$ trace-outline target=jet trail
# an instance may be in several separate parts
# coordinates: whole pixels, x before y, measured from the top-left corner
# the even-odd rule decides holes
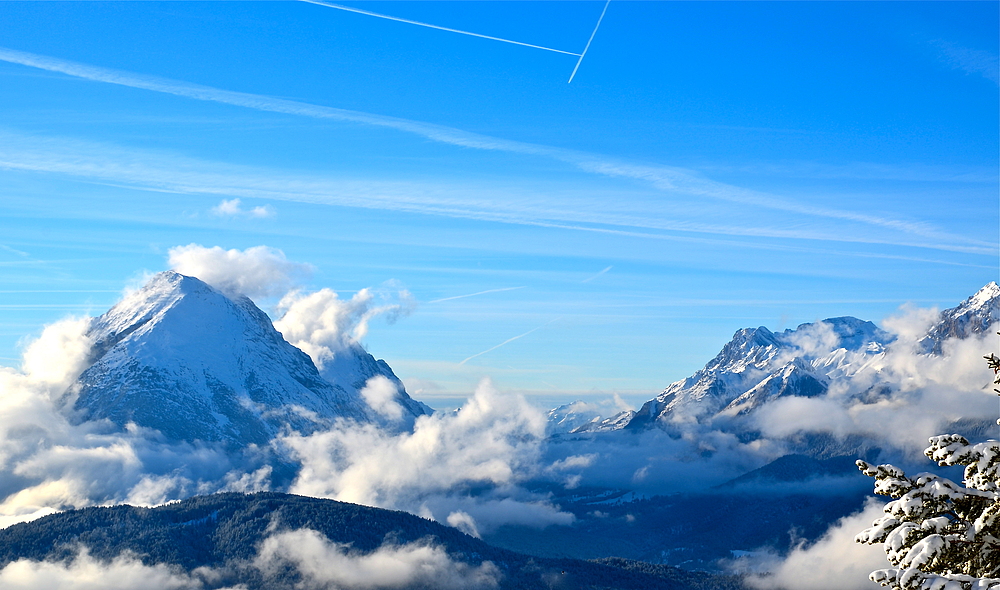
[[[514,287],[494,289],[477,292],[475,293],[449,297],[428,301],[427,304],[441,302],[470,297],[484,294],[515,290],[525,288],[522,286]]]
[[[561,316],[520,335],[510,338],[499,344],[481,352],[473,355],[461,361],[458,365],[464,365],[467,361],[497,349],[511,342],[524,337],[562,318],[564,316]]]
[[[593,40],[607,10],[610,0],[607,0],[605,6],[593,31],[583,51],[579,56],[579,58],[567,83],[571,83],[583,59]]]
[[[591,281],[603,275],[611,270],[614,266],[608,266],[596,274],[580,282],[582,283],[586,283]]]
[[[533,48],[574,56],[582,56],[580,54],[511,40],[440,26],[372,12],[364,10],[331,3],[320,0],[300,0],[304,2],[351,12],[430,28],[492,40]]]

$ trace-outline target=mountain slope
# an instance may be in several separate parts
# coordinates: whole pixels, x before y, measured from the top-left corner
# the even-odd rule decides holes
[[[825,394],[833,380],[849,379],[867,371],[875,385],[854,394],[871,401],[887,392],[878,380],[879,363],[895,339],[872,323],[851,317],[839,317],[799,326],[794,330],[773,333],[765,327],[741,329],[713,360],[689,378],[673,383],[657,396],[643,405],[625,428],[640,429],[656,425],[669,431],[697,424],[713,424],[736,433],[753,428],[746,417],[773,400],[788,396],[813,397]],[[985,332],[1000,319],[1000,286],[992,281],[958,306],[941,312],[938,320],[918,342],[918,352],[940,356],[943,342],[949,338],[965,338]]]
[[[301,587],[296,571],[270,572],[255,567],[252,562],[266,538],[278,533],[304,529],[316,531],[334,543],[349,546],[350,550],[364,556],[386,545],[397,547],[410,543],[430,543],[443,547],[455,562],[478,566],[489,560],[500,571],[499,588],[524,589],[574,588],[633,589],[653,588],[674,590],[717,589],[721,590],[741,588],[736,578],[688,572],[666,566],[648,567],[623,560],[603,564],[570,559],[537,558],[494,547],[451,528],[410,514],[328,500],[267,492],[248,495],[231,493],[197,497],[152,509],[129,506],[95,507],[55,514],[0,530],[0,568],[19,559],[62,561],[72,558],[83,545],[91,556],[106,562],[126,552],[140,556],[145,564],[164,563],[190,571],[200,567],[216,568],[219,576],[212,587],[246,585],[250,590]],[[382,566],[399,567],[389,561]],[[316,567],[332,567],[317,562]]]
[[[990,282],[976,293],[954,308],[944,310],[937,321],[919,343],[925,353],[942,354],[942,343],[949,338],[964,338],[987,331],[995,323],[1000,320],[1000,286],[995,282]]]
[[[392,400],[402,408],[402,416],[397,424],[386,424],[390,426],[397,426],[411,428],[416,417],[433,413],[433,409],[419,401],[413,399],[406,393],[404,385],[384,360],[376,359],[359,344],[351,341],[344,349],[337,351],[333,359],[325,361],[319,373],[329,383],[346,391],[361,391],[372,377],[380,376],[388,379],[397,389]],[[384,421],[384,416],[375,416],[374,419]]]
[[[171,440],[222,442],[238,446],[265,444],[284,427],[309,433],[339,417],[362,421],[377,419],[375,414],[358,393],[358,384],[373,374],[389,375],[398,384],[389,367],[358,348],[339,366],[346,374],[339,384],[322,377],[308,355],[287,342],[274,328],[269,318],[246,297],[230,298],[200,280],[173,272],[162,272],[100,317],[94,319],[89,334],[94,340],[94,360],[65,400],[82,420],[107,419],[124,428],[129,422],[158,430]]]
[[[814,358],[807,350],[814,342],[836,340],[842,350],[869,355],[879,354],[892,338],[871,323],[850,317],[839,317],[812,324],[802,324],[798,328],[775,334],[765,327],[740,329],[713,360],[689,378],[673,383],[655,398],[645,403],[626,427],[631,429],[647,427],[655,423],[665,427],[698,423],[718,415],[731,417],[747,414],[770,400],[790,395],[813,396],[824,394],[828,385],[827,374],[843,367],[835,357]]]

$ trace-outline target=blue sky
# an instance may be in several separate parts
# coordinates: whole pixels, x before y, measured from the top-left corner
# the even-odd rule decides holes
[[[364,343],[434,406],[447,406],[487,375],[502,389],[524,392],[542,404],[617,392],[635,404],[703,365],[740,327],[764,325],[776,330],[840,314],[879,320],[904,304],[952,306],[998,275],[998,3],[983,2],[612,2],[572,85],[566,83],[577,57],[404,24],[302,2],[2,2],[0,14],[0,363],[16,365],[20,342],[66,314],[101,313],[143,272],[164,270],[168,248],[191,243],[241,249],[265,244],[315,268],[305,288],[332,288],[345,295],[394,280],[418,301],[412,313],[394,324],[376,321]],[[584,49],[604,2],[348,2],[370,11],[573,52]],[[220,215],[219,203],[237,198],[241,204]]]

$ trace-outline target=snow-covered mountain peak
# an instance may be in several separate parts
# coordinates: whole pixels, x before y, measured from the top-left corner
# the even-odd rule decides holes
[[[756,328],[746,328],[738,330],[734,335],[730,342],[725,345],[720,355],[731,356],[748,351],[755,348],[774,346],[781,346],[781,343],[773,332],[763,326]]]
[[[200,291],[215,291],[210,286],[196,279],[173,272],[163,272],[155,275],[141,288],[130,293],[106,313],[102,315],[92,328],[92,334],[99,339],[118,333],[131,332],[150,322],[162,319],[164,312],[174,306],[189,293]]]
[[[892,340],[891,335],[877,327],[874,323],[849,316],[843,316],[822,320],[823,328],[829,328],[832,334],[836,336],[837,342],[834,347],[846,349],[850,351],[859,351],[868,349],[870,344],[876,343],[880,348]],[[800,324],[795,330],[786,330],[780,335],[783,341],[794,341],[794,335],[818,329],[817,323]]]
[[[884,351],[886,345],[894,340],[893,336],[877,327],[874,323],[849,316],[827,318],[819,322],[801,324],[794,330],[787,329],[775,336],[791,349],[785,353],[808,359],[817,360],[830,355],[841,349],[851,352],[874,354]]]
[[[969,309],[981,309],[988,306],[995,305],[995,301],[1000,297],[1000,286],[995,281],[991,281],[963,303],[960,307],[964,306]]]
[[[882,389],[877,382],[881,361],[896,342],[895,337],[871,322],[852,317],[835,317],[775,333],[763,327],[738,330],[717,356],[690,377],[671,384],[653,399],[645,403],[628,425],[628,429],[641,428],[656,424],[669,430],[695,424],[705,425],[719,420],[736,429],[737,422],[761,407],[781,397],[813,397],[826,394],[832,383],[837,382],[839,395],[852,391],[851,395],[866,396],[878,394]],[[942,343],[951,338],[963,339],[993,329],[1000,318],[1000,286],[992,281],[956,307],[941,312],[939,320],[920,342],[924,354],[941,354]],[[850,385],[845,385],[863,373],[867,376]],[[854,386],[869,389],[853,391]]]
[[[738,330],[715,358],[706,365],[704,369],[688,379],[697,379],[706,372],[726,371],[736,373],[741,373],[749,369],[761,369],[770,364],[778,352],[784,345],[775,334],[765,327],[761,326],[757,328],[746,328]]]
[[[1000,318],[1000,286],[995,282],[990,282],[973,295],[955,307],[942,311],[939,317],[939,321],[928,330],[927,334],[919,343],[923,351],[932,354],[941,354],[943,342],[949,338],[964,338],[988,331]]]
[[[156,360],[157,364],[169,363],[180,354],[187,356],[198,354],[207,356],[182,359],[204,365],[220,360],[219,354],[234,347],[243,348],[242,337],[251,336],[272,341],[281,339],[274,330],[268,317],[248,299],[243,297],[232,299],[197,278],[168,271],[156,274],[141,288],[129,294],[107,312],[94,320],[90,332],[96,343],[98,354],[102,354],[119,343],[142,341],[142,346],[130,346],[128,351]]]
[[[90,334],[95,342],[92,365],[81,375],[76,400],[68,400],[84,419],[107,419],[122,427],[131,422],[159,430],[170,439],[219,441],[234,445],[265,444],[284,427],[309,432],[340,418],[380,422],[379,413],[366,402],[360,391],[369,377],[381,375],[393,384],[410,422],[427,408],[409,398],[387,364],[373,358],[359,346],[341,361],[342,376],[333,371],[325,379],[305,353],[288,343],[273,326],[268,316],[245,297],[231,298],[196,278],[166,271],[153,276],[145,286],[130,294],[105,314],[93,320]]]

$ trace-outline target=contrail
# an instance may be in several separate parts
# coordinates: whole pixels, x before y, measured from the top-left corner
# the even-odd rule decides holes
[[[574,56],[581,56],[581,54],[515,41],[481,34],[449,28],[407,19],[385,15],[364,10],[331,3],[320,0],[302,0],[300,1],[346,11],[424,27],[497,41]]]
[[[482,291],[470,294],[449,297],[428,301],[427,304],[441,302],[464,298],[471,297],[484,294],[515,290],[525,288],[522,286],[514,287],[494,289]]]
[[[601,276],[611,270],[614,266],[608,266],[596,274],[580,282],[586,283],[591,281]]]
[[[593,31],[583,51],[579,56],[578,60],[567,83],[571,83],[583,59],[593,40],[606,12],[607,8],[611,0],[607,0],[605,6]]]
[[[524,337],[562,318],[564,316],[561,316],[520,335],[511,338],[499,344],[481,352],[473,355],[461,361],[458,365],[464,365],[467,361],[497,349],[511,342]]]

